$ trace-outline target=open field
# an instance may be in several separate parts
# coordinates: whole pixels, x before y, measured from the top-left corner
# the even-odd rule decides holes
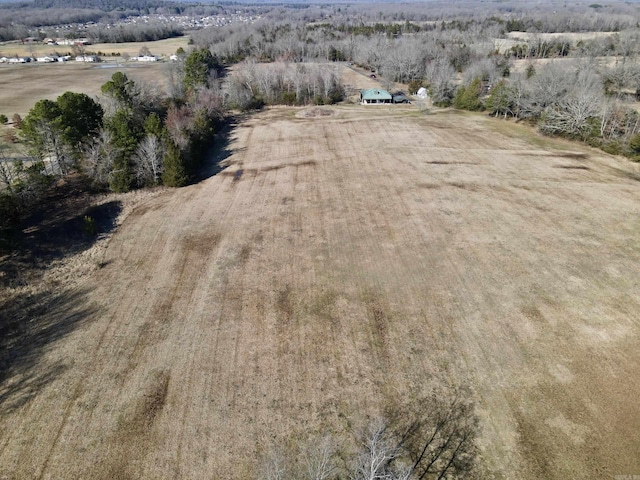
[[[181,47],[187,51],[189,36],[179,37],[155,41],[145,42],[113,43],[99,43],[86,46],[86,50],[92,52],[103,52],[104,54],[119,53],[122,55],[137,56],[143,47],[148,47],[152,54],[163,56],[168,56],[175,53],[177,49]],[[51,46],[43,44],[23,44],[16,42],[0,44],[0,56],[5,56],[9,57],[16,56],[40,56],[49,55],[56,52],[62,55],[71,51],[71,46],[67,45],[61,45]]]
[[[156,63],[140,64],[122,61],[121,63],[90,64],[77,62],[70,62],[62,64],[36,64],[18,65],[0,64],[0,112],[11,118],[14,113],[18,113],[24,117],[37,101],[43,99],[55,100],[58,96],[67,91],[83,93],[93,96],[100,94],[100,88],[117,70],[125,73],[133,80],[139,79],[164,89],[164,72],[167,67],[165,63]]]
[[[606,478],[640,472],[640,414],[636,406],[640,391],[640,293],[637,266],[640,261],[640,172],[637,165],[571,144],[538,137],[529,129],[483,116],[445,111],[423,116],[412,106],[346,106],[320,109],[270,108],[245,120],[232,129],[224,171],[196,185],[162,194],[137,208],[114,235],[94,275],[80,287],[60,292],[60,302],[45,308],[40,319],[46,331],[36,333],[28,355],[12,359],[13,369],[0,385],[0,475],[12,479],[251,478],[257,456],[272,441],[298,440],[325,430],[345,438],[366,415],[375,415],[383,406],[443,384],[469,384],[474,393],[482,426],[481,448],[489,479],[563,479]]]
[[[507,37],[518,41],[529,41],[534,40],[551,41],[561,39],[567,39],[574,43],[581,41],[585,41],[592,40],[596,38],[603,38],[612,37],[618,35],[618,32],[570,32],[548,33],[539,33],[521,32],[513,31],[506,34]]]

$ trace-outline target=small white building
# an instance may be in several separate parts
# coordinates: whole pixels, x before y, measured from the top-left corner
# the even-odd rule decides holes
[[[84,38],[79,38],[75,39],[58,39],[56,42],[57,45],[89,45],[90,43],[88,39]]]
[[[419,98],[424,99],[428,98],[428,92],[426,88],[424,87],[420,87],[416,94]]]
[[[171,61],[178,61],[179,57],[177,56],[179,55],[173,54],[171,55],[169,56],[171,57],[169,57]]]
[[[137,57],[137,61],[140,62],[154,62],[158,61],[158,59],[156,55],[142,55]]]
[[[76,61],[81,62],[86,62],[90,63],[97,62],[99,58],[95,55],[81,55],[76,57]]]
[[[51,63],[59,61],[57,56],[44,56],[42,57],[38,57],[36,58],[36,62],[43,63]]]

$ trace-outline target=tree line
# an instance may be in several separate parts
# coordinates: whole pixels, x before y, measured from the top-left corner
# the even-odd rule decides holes
[[[109,189],[115,192],[125,192],[134,188],[158,185],[179,187],[189,182],[201,166],[216,129],[222,123],[225,106],[219,84],[213,80],[220,66],[209,50],[194,50],[184,58],[184,65],[173,79],[180,84],[166,96],[118,71],[101,88],[103,98],[100,103],[85,94],[66,92],[55,100],[39,100],[24,118],[13,118],[28,152],[26,161],[15,162],[5,153],[0,152],[0,210],[2,221],[0,233],[6,233],[21,219],[21,214],[34,206],[56,178],[79,173],[87,177],[95,189]]]
[[[246,60],[235,66],[234,70],[228,79],[226,87],[226,98],[230,106],[242,110],[256,109],[265,104],[303,105],[310,104],[321,105],[337,103],[343,99],[344,91],[338,70],[329,64],[293,64],[286,62],[258,63],[253,60]]]
[[[640,29],[633,28],[616,33],[579,39],[558,36],[551,39],[535,34],[502,50],[495,39],[505,34],[505,22],[494,16],[485,19],[433,22],[421,26],[408,20],[393,23],[345,21],[339,14],[336,19],[324,18],[322,22],[280,22],[269,18],[255,24],[196,32],[193,36],[195,42],[207,47],[226,63],[240,63],[230,86],[230,95],[240,104],[248,105],[257,98],[267,98],[271,102],[292,103],[308,101],[303,83],[310,69],[305,63],[350,61],[391,81],[408,84],[411,94],[423,86],[427,88],[434,104],[472,110],[487,110],[498,117],[527,121],[538,126],[543,133],[581,140],[612,153],[638,158],[638,114],[632,103],[640,99]],[[516,61],[528,62],[524,71],[514,72]],[[552,60],[546,65],[535,65],[537,59]],[[599,57],[608,56],[612,61],[604,62]],[[522,26],[512,22],[510,29]]]

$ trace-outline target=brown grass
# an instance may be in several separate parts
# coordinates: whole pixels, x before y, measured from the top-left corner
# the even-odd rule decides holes
[[[89,45],[85,48],[89,52],[101,52],[105,54],[118,53],[122,55],[137,56],[142,48],[146,47],[150,50],[152,54],[160,56],[168,56],[175,53],[178,48],[188,49],[188,36],[180,37],[148,42],[112,43],[101,43]],[[56,46],[52,46],[41,44],[35,44],[5,43],[0,46],[0,56],[41,56],[56,53],[61,55],[71,53],[71,47],[66,45]]]
[[[68,91],[79,93],[85,93],[93,97],[100,94],[100,87],[117,71],[121,71],[134,80],[140,80],[156,86],[159,90],[164,88],[164,72],[166,67],[166,63],[158,63],[139,65],[134,63],[108,64],[111,68],[104,68],[104,64],[84,64],[74,61],[63,64],[38,64],[16,65],[0,64],[0,103],[2,111],[10,120],[14,113],[19,113],[23,118],[37,101],[43,99],[55,100],[58,96]]]
[[[338,116],[296,119],[297,109],[265,109],[232,131],[228,171],[245,170],[240,180],[224,174],[150,200],[123,223],[100,258],[104,265],[82,281],[82,301],[95,307],[77,326],[48,346],[30,368],[0,384],[0,397],[16,407],[0,415],[0,474],[13,478],[203,478],[251,478],[256,457],[270,441],[281,443],[323,431],[350,438],[355,425],[408,397],[421,398],[442,385],[469,385],[476,401],[482,429],[480,444],[486,477],[527,479],[606,478],[640,471],[637,401],[640,392],[637,266],[640,262],[638,165],[563,141],[543,140],[524,127],[478,115],[415,115],[411,107],[337,106]],[[39,371],[55,372],[18,405],[14,386]]]

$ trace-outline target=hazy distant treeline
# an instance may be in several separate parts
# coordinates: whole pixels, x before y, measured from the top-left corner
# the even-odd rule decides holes
[[[229,13],[236,8],[212,5],[196,6],[172,2],[137,0],[112,1],[92,0],[38,0],[32,3],[0,3],[0,41],[20,40],[32,36],[41,38],[63,36],[71,38],[78,37],[90,37],[95,41],[108,42],[151,41],[183,34],[181,27],[164,22],[157,22],[130,24],[122,24],[122,19],[132,16],[159,14],[166,15],[187,15],[202,16]],[[59,34],[58,26],[64,26],[64,35]],[[88,22],[95,25],[87,26]],[[113,24],[118,25],[114,30]]]

